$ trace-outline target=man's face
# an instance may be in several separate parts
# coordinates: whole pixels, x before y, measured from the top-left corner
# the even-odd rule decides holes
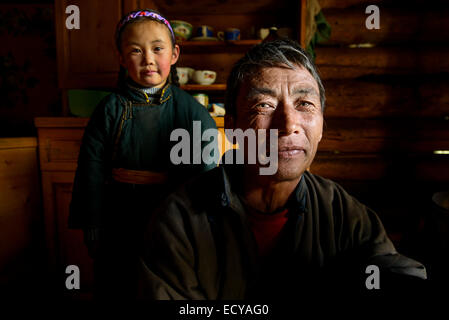
[[[311,164],[316,153],[318,145],[322,137],[323,119],[317,82],[305,68],[298,66],[294,69],[275,67],[261,69],[254,78],[245,82],[240,89],[236,102],[237,115],[233,127],[245,130],[249,128],[258,129],[278,129],[278,170],[274,177],[277,181],[284,181],[298,179]]]

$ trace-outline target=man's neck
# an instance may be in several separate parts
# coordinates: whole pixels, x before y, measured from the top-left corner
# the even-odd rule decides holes
[[[265,179],[261,176],[256,177],[252,176],[250,177],[246,175],[243,179],[242,196],[246,203],[246,204],[259,211],[269,213],[276,211],[284,207],[300,181],[301,177],[293,180],[279,181],[273,181],[269,179]]]

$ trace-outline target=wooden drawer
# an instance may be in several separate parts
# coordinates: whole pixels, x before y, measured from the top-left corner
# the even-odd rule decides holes
[[[40,161],[40,167],[42,171],[72,171],[76,170],[77,161],[82,138],[85,126],[87,125],[88,119],[84,118],[35,118],[35,124],[38,129],[39,157]]]
[[[85,128],[73,129],[44,128],[39,131],[39,153],[41,168],[44,171],[72,171],[76,170],[76,165],[84,129]]]

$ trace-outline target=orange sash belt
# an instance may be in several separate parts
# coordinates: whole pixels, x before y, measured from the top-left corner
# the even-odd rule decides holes
[[[112,171],[112,177],[115,181],[123,183],[136,184],[163,184],[168,181],[168,177],[166,173],[154,172],[150,171],[138,170],[132,170],[121,168],[113,168]]]

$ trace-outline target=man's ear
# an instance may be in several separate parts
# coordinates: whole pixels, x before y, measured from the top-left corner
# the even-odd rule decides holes
[[[174,48],[173,48],[171,64],[172,65],[176,63],[178,61],[180,53],[180,49],[179,45],[176,44]]]
[[[322,138],[324,128],[325,124],[325,120],[323,118],[323,121],[320,134],[318,142],[320,142]]]

